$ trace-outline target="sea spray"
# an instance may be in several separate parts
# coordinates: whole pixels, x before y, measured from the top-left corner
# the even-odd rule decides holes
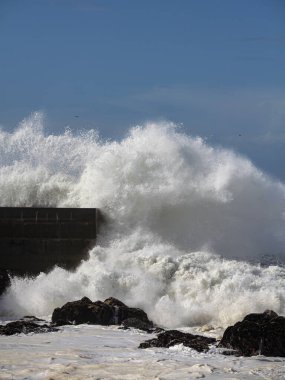
[[[40,114],[35,114],[12,133],[0,132],[0,201],[2,206],[46,206],[99,207],[107,217],[108,224],[99,239],[98,244],[90,253],[90,257],[73,274],[57,267],[50,274],[41,274],[33,279],[14,278],[11,287],[0,302],[2,316],[19,316],[28,312],[40,316],[50,314],[55,307],[85,295],[94,300],[115,296],[132,305],[144,308],[155,322],[169,327],[210,323],[223,326],[234,322],[247,313],[270,308],[281,314],[285,314],[285,269],[281,266],[261,266],[257,263],[264,254],[277,255],[282,262],[285,256],[284,215],[285,187],[262,173],[247,159],[227,150],[208,146],[202,139],[186,136],[172,123],[152,123],[131,129],[127,137],[118,142],[101,142],[94,131],[76,134],[69,131],[59,136],[45,136]]]

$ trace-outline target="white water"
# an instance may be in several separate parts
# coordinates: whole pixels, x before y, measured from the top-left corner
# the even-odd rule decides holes
[[[108,219],[108,225],[100,238],[99,245],[91,251],[89,260],[81,265],[74,274],[57,268],[48,274],[42,274],[34,279],[14,279],[11,287],[0,299],[1,315],[17,317],[27,313],[39,316],[49,315],[55,307],[85,295],[94,300],[114,296],[131,305],[142,307],[155,322],[167,326],[188,326],[208,324],[225,326],[236,321],[249,312],[260,312],[269,308],[285,315],[285,269],[281,266],[262,267],[257,263],[264,254],[272,254],[285,261],[285,188],[283,184],[275,182],[253,166],[250,161],[230,151],[209,146],[199,138],[185,136],[171,123],[150,124],[132,129],[127,137],[119,142],[101,142],[94,131],[74,135],[69,131],[60,136],[45,136],[43,129],[41,115],[35,114],[12,133],[0,131],[0,206],[51,206],[100,207]]]
[[[149,334],[119,330],[114,326],[106,328],[99,326],[82,325],[78,326],[65,326],[60,332],[44,334],[34,334],[14,336],[2,336],[0,348],[1,365],[0,380],[52,380],[92,380],[96,379],[107,380],[113,379],[120,380],[124,379],[133,380],[187,380],[194,379],[227,380],[259,380],[263,379],[284,380],[284,358],[267,358],[260,356],[245,358],[217,355],[217,350],[212,349],[207,353],[199,353],[189,348],[178,345],[169,349],[157,348],[142,350],[137,348],[139,344],[147,339],[153,338]]]

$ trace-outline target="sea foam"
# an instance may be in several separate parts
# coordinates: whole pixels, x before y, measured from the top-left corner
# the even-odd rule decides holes
[[[51,313],[54,307],[85,295],[94,300],[115,296],[131,305],[143,307],[155,322],[169,327],[208,324],[224,326],[237,320],[247,313],[270,308],[281,314],[285,315],[285,272],[282,263],[285,259],[285,210],[285,186],[259,171],[248,159],[228,150],[210,146],[200,138],[184,135],[175,124],[166,122],[145,124],[131,129],[125,138],[116,142],[102,142],[95,131],[73,133],[68,130],[62,135],[45,135],[41,114],[37,113],[26,120],[12,133],[0,131],[0,206],[99,207],[108,221],[91,253],[89,258],[73,273],[57,268],[48,274],[41,274],[35,278],[14,278],[11,286],[0,302],[2,316],[18,316],[27,313],[43,316]],[[260,265],[263,255],[273,255],[281,264],[265,266]]]

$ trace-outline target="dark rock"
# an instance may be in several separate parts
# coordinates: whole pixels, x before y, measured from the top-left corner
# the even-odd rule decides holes
[[[122,323],[123,328],[127,329],[129,328],[133,328],[141,330],[148,332],[154,332],[153,324],[152,323],[148,323],[144,321],[142,321],[136,318],[127,318],[129,319],[125,319]]]
[[[11,335],[23,333],[25,334],[32,333],[41,333],[59,331],[53,327],[49,326],[45,324],[40,325],[34,322],[30,321],[15,321],[7,324],[3,326],[0,326],[0,335]]]
[[[52,315],[52,323],[58,326],[62,325],[71,324],[85,324],[83,323],[106,325],[110,324],[113,317],[112,307],[100,301],[94,302],[85,297],[80,300],[67,303],[60,308],[55,309]]]
[[[60,325],[73,324],[84,324],[82,323],[106,325],[115,324],[121,324],[126,319],[131,318],[135,318],[152,326],[152,322],[148,318],[146,313],[142,310],[138,308],[130,308],[120,301],[114,298],[109,298],[103,302],[99,301],[93,302],[86,297],[85,297],[80,300],[72,302],[69,302],[61,307],[54,310],[52,317],[52,323],[58,326]]]
[[[0,269],[0,295],[3,294],[7,287],[8,288],[10,285],[10,278],[7,271],[4,269]]]
[[[275,312],[269,310],[259,314],[256,313],[247,315],[241,322],[238,322],[233,326],[228,327],[225,331],[221,341],[220,341],[219,346],[235,350],[239,355],[248,356],[259,355],[259,354],[267,356],[285,356],[285,318],[277,315]]]
[[[138,308],[131,308],[127,306],[122,302],[116,299],[117,298],[110,297],[103,302],[111,306],[113,311],[113,324],[120,324],[125,320],[130,318],[134,318],[149,324],[153,323],[149,320],[147,315],[142,309]]]
[[[148,340],[140,344],[138,348],[162,347],[168,348],[175,345],[182,344],[186,346],[196,350],[199,352],[207,351],[210,345],[216,342],[216,339],[197,335],[193,335],[188,333],[184,333],[180,331],[174,330],[169,330],[171,331],[166,331],[159,334],[156,338]]]
[[[249,314],[244,317],[244,321],[255,322],[253,323],[262,324],[268,322],[274,318],[278,317],[278,314],[271,310],[266,310],[265,312],[261,313],[253,313]]]
[[[135,318],[145,322],[148,323],[152,324],[153,323],[149,320],[147,315],[142,309],[138,308],[128,308],[125,310],[121,310],[125,312],[123,314],[122,312],[122,317],[121,322],[126,319],[131,318]]]
[[[113,297],[110,297],[108,298],[103,302],[109,305],[110,306],[114,306],[123,307],[127,308],[127,306],[121,301]]]
[[[279,316],[273,319],[272,319],[264,326],[263,333],[263,340],[261,344],[261,354],[267,356],[280,356],[285,357],[285,317]]]
[[[42,319],[38,318],[34,316],[27,315],[25,317],[24,315],[21,319],[21,320],[34,321],[32,322],[39,321],[45,321]]]

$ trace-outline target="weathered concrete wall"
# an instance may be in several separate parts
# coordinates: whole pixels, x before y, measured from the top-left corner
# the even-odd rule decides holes
[[[45,208],[22,208],[0,207],[0,268],[7,269],[14,273],[19,275],[30,274],[30,275],[48,271],[56,265],[69,269],[75,269],[82,259],[86,258],[90,248],[95,245],[97,234],[101,219],[101,215],[98,209]]]

